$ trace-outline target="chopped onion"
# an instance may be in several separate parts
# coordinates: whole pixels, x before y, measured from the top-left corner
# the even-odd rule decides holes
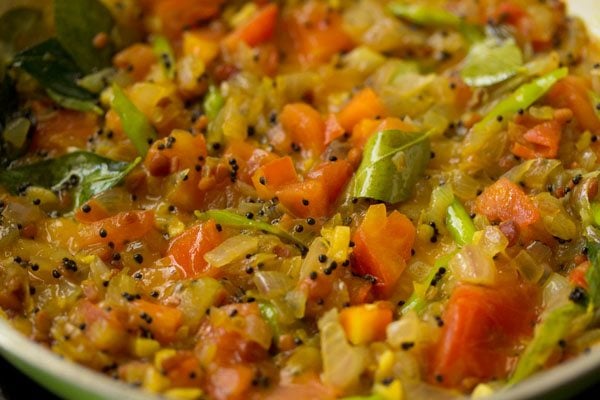
[[[544,265],[540,263],[533,259],[529,253],[525,250],[521,250],[514,259],[517,266],[523,277],[527,280],[531,282],[536,283],[541,279],[545,271]]]
[[[568,298],[571,291],[571,287],[568,279],[561,275],[553,272],[546,282],[543,287],[543,292],[542,296],[543,300],[543,305],[545,312],[552,310],[564,304],[568,301]]]
[[[360,375],[366,367],[369,361],[369,354],[365,347],[356,347],[349,344],[342,326],[339,321],[337,309],[331,309],[318,321],[318,325],[321,335],[321,352],[323,359],[323,380],[339,389],[343,389],[356,383]]]
[[[413,343],[415,344],[432,342],[436,340],[438,335],[436,327],[420,319],[415,311],[409,311],[398,320],[389,324],[386,329],[386,335],[387,341],[393,348],[400,349],[404,343]]]
[[[259,241],[257,237],[245,235],[237,235],[226,240],[214,249],[205,254],[204,259],[212,266],[219,268],[231,263],[234,261],[244,258],[246,254],[250,254],[255,253],[258,249]]]
[[[514,182],[523,182],[527,187],[540,190],[545,190],[547,183],[557,174],[562,171],[561,163],[559,160],[540,158],[526,161],[514,167],[503,175],[505,177]]]
[[[282,295],[292,289],[294,283],[290,277],[283,273],[278,271],[260,271],[255,274],[253,279],[256,286],[260,293],[267,295],[272,298]]]
[[[182,289],[178,292],[177,296],[180,300],[178,307],[182,312],[183,318],[186,326],[189,326],[192,331],[196,329],[200,321],[205,315],[206,311],[220,298],[223,292],[223,287],[218,281],[212,278],[206,277],[189,281],[185,281]]]
[[[320,263],[318,259],[320,254],[327,254],[328,246],[322,238],[316,238],[312,243],[309,248],[308,252],[302,264],[300,275],[300,279],[303,279],[309,276],[312,271],[318,272],[323,269],[323,263]]]
[[[508,240],[498,227],[494,226],[487,226],[482,230],[475,233],[473,239],[473,244],[481,248],[485,255],[491,258],[505,250],[508,245]]]
[[[467,244],[451,259],[448,265],[456,279],[460,281],[485,285],[493,285],[496,280],[496,268],[492,257],[480,246]]]

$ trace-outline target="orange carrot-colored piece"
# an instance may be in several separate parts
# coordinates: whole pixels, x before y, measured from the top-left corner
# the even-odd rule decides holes
[[[533,202],[518,185],[505,178],[500,178],[498,181],[486,188],[482,194],[476,199],[474,209],[478,213],[485,215],[492,221],[514,221],[520,228],[524,228],[537,222],[540,217],[540,213]]]
[[[356,124],[362,120],[367,118],[376,119],[385,117],[387,113],[384,105],[376,93],[370,88],[365,88],[354,96],[346,106],[339,112],[338,117],[339,123],[346,131],[351,132]]]

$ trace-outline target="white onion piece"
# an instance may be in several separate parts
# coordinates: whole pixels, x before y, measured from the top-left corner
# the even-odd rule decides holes
[[[479,246],[467,244],[451,259],[448,265],[454,275],[458,281],[484,285],[493,285],[496,280],[496,268],[493,259]]]
[[[218,267],[222,267],[235,261],[244,258],[246,254],[250,254],[255,253],[258,249],[258,245],[259,243],[258,238],[246,235],[237,235],[226,240],[214,249],[205,254],[204,258],[211,266]]]
[[[368,365],[369,359],[368,351],[363,347],[357,347],[350,345],[346,338],[344,330],[338,319],[338,312],[336,308],[329,311],[319,320],[318,325],[321,335],[321,352],[323,359],[323,373],[322,378],[326,383],[330,384],[339,389],[343,389],[356,383],[360,375]]]

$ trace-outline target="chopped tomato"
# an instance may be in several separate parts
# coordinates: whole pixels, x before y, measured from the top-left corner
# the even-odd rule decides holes
[[[267,200],[272,199],[278,190],[287,185],[295,183],[299,181],[299,178],[296,172],[293,161],[288,155],[274,160],[262,166],[256,171],[252,177],[253,184],[258,194],[262,199]]]
[[[465,389],[470,389],[479,382],[494,379],[504,379],[509,372],[518,347],[522,340],[530,336],[537,318],[536,311],[539,289],[512,281],[512,284],[499,287],[485,287],[468,284],[460,284],[453,292],[442,317],[444,324],[440,338],[432,350],[432,360],[429,369],[429,379],[444,386]]]
[[[247,391],[251,388],[253,379],[255,375],[253,368],[247,365],[241,364],[236,364],[231,366],[221,367],[217,367],[209,374],[208,387],[207,389],[210,397],[216,400],[242,400],[247,398]]]
[[[84,247],[97,244],[107,244],[112,243],[117,251],[123,248],[125,244],[131,241],[139,239],[147,235],[154,227],[154,211],[129,211],[127,212],[122,212],[113,216],[82,226],[78,233],[78,239],[76,243],[81,247]]]
[[[540,213],[534,203],[524,192],[520,187],[506,178],[500,178],[498,181],[486,188],[482,194],[476,199],[474,208],[476,212],[484,215],[492,221],[498,221],[502,222],[513,221],[522,229],[537,222],[540,218]]]
[[[245,23],[240,26],[223,40],[227,46],[232,47],[238,43],[243,42],[252,47],[256,46],[267,41],[272,37],[276,27],[278,12],[278,5],[271,3],[261,9]]]
[[[153,66],[158,61],[154,52],[151,46],[146,44],[136,43],[122,50],[114,56],[113,63],[116,67],[125,71],[129,74],[134,81],[140,81],[144,79],[151,70]]]
[[[75,219],[79,222],[86,223],[90,223],[98,221],[109,217],[110,215],[104,207],[98,200],[94,199],[89,199],[85,204],[75,211]]]
[[[203,376],[203,372],[197,357],[192,352],[186,351],[181,351],[176,354],[164,360],[161,366],[162,370],[172,383],[174,387],[198,387],[202,381]]]
[[[576,266],[569,274],[568,279],[573,285],[581,287],[587,290],[588,286],[586,275],[590,267],[590,261],[586,261]]]
[[[280,120],[284,130],[291,136],[292,141],[303,149],[310,150],[313,156],[319,156],[324,149],[325,133],[325,125],[320,114],[313,108],[307,104],[303,103],[288,104],[284,107],[280,116]]]
[[[595,105],[592,105],[588,94],[590,87],[589,83],[583,78],[570,75],[559,81],[551,88],[546,97],[550,104],[556,108],[569,108],[573,113],[579,125],[583,128],[597,134],[600,134],[600,120],[594,109]]]
[[[172,240],[167,251],[167,255],[179,269],[183,278],[194,278],[202,276],[210,276],[216,273],[210,269],[210,265],[205,261],[204,256],[207,252],[218,246],[224,240],[213,219],[190,228]]]
[[[183,130],[177,129],[172,131],[169,136],[154,142],[148,152],[144,161],[144,165],[153,176],[166,176],[185,169],[201,169],[207,154],[206,142],[203,135],[195,135]]]
[[[345,133],[344,129],[339,122],[336,115],[332,113],[328,115],[327,119],[325,121],[325,130],[324,134],[325,140],[325,144],[327,145],[336,139],[342,137]]]
[[[98,117],[93,113],[88,113],[61,109],[48,114],[49,109],[44,104],[37,102],[32,103],[37,123],[30,147],[30,151],[52,151],[60,153],[64,153],[70,147],[86,148],[89,139],[95,134],[98,129]]]
[[[282,204],[294,215],[301,218],[312,217],[314,218],[327,216],[336,200],[347,183],[352,173],[352,167],[348,161],[342,160],[324,163],[314,170],[308,173],[304,181],[286,185],[275,192]]]
[[[386,336],[386,327],[393,319],[393,313],[391,308],[383,306],[379,304],[363,304],[342,309],[339,318],[348,339],[353,344],[358,345],[376,341],[384,340]]]
[[[346,106],[339,112],[338,117],[340,125],[348,132],[352,132],[355,125],[364,119],[379,119],[385,117],[387,114],[385,107],[378,95],[370,88],[365,88],[354,96]]]
[[[134,321],[139,324],[143,324],[153,335],[155,339],[164,344],[172,342],[175,339],[178,328],[182,325],[182,314],[180,310],[176,308],[150,302],[143,300],[137,300],[132,303],[132,307],[137,311],[133,316],[138,320]]]
[[[382,297],[389,296],[393,291],[395,285],[406,266],[406,262],[410,258],[416,235],[416,231],[411,221],[404,215],[396,211],[386,216],[386,207],[382,204],[370,206],[361,224],[353,235],[353,240],[355,244],[353,255],[355,259],[355,272],[362,275],[371,275],[375,280],[375,292]]]
[[[555,120],[550,120],[539,124],[528,130],[522,136],[525,144],[517,142],[513,144],[511,151],[516,155],[522,158],[529,159],[538,157],[551,158],[557,158],[561,136],[561,124]]]
[[[294,48],[289,52],[295,55],[300,63],[308,66],[318,64],[327,60],[334,54],[352,47],[352,40],[343,30],[341,16],[337,13],[331,13],[324,2],[308,1],[293,9],[284,19],[284,31],[289,34],[289,42]]]
[[[177,38],[185,30],[211,18],[218,14],[221,6],[225,0],[143,0],[141,3],[147,11],[157,19],[159,23],[157,28],[166,35],[171,38]]]

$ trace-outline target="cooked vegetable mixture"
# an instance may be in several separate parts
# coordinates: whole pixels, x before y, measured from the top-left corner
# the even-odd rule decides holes
[[[600,340],[600,140],[600,49],[590,39],[580,19],[568,17],[560,0],[56,0],[18,3],[0,18],[0,302],[2,317],[33,340],[68,359],[145,390],[178,399],[334,399],[359,400],[431,399],[470,394],[478,397],[511,388],[533,374],[591,350]]]

